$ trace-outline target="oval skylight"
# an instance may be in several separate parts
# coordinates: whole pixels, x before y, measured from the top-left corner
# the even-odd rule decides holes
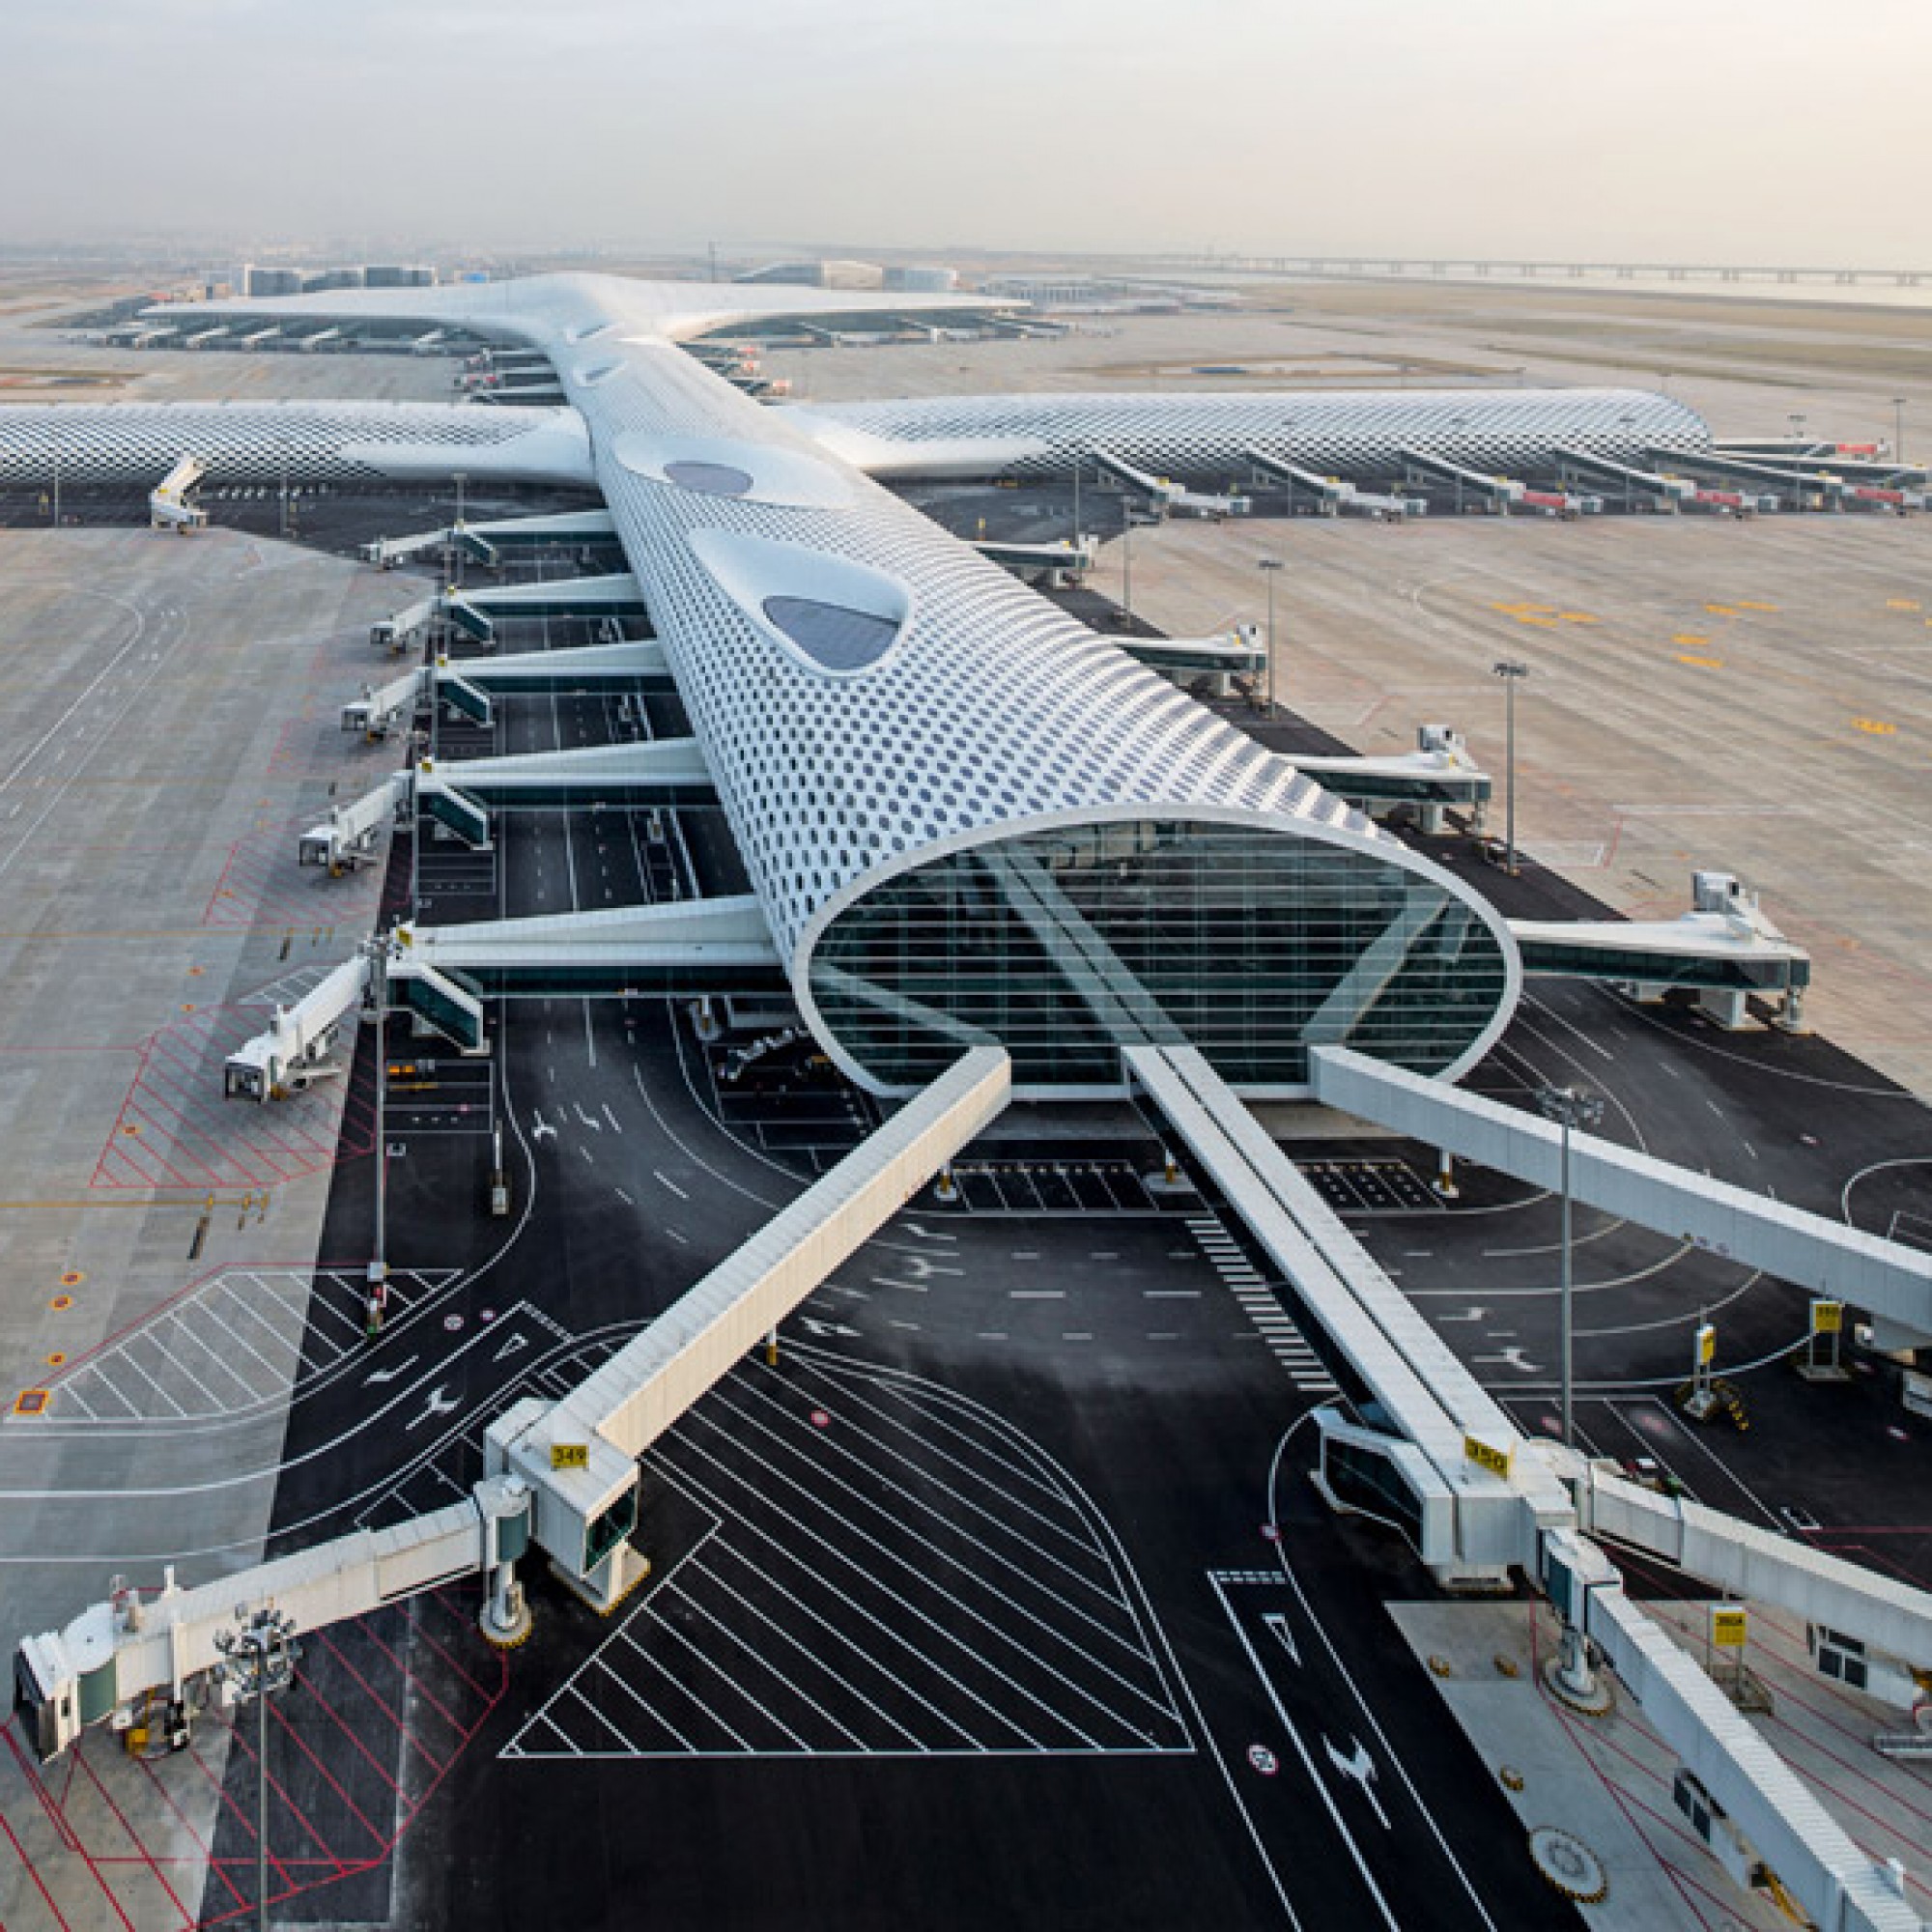
[[[753,478],[745,470],[729,464],[691,459],[669,461],[664,465],[664,474],[668,479],[685,489],[708,495],[734,497],[748,495],[753,487]]]
[[[847,672],[863,669],[882,658],[896,639],[900,625],[895,619],[848,606],[800,596],[775,595],[765,598],[761,607],[767,619],[800,649],[827,670]]]

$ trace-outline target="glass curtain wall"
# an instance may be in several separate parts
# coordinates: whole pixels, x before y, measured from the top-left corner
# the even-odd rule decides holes
[[[814,951],[810,983],[826,1024],[868,1073],[894,1089],[924,1086],[973,1042],[998,1040],[1013,1056],[1015,1083],[1033,1088],[1120,1085],[1122,1044],[1147,1040],[1197,1046],[1226,1080],[1244,1086],[1305,1087],[1312,1044],[1342,1044],[1422,1072],[1437,1071],[1459,1058],[1494,1015],[1508,978],[1495,935],[1454,893],[1394,862],[1277,831],[1152,819],[1038,833],[955,853],[885,881],[833,922]]]

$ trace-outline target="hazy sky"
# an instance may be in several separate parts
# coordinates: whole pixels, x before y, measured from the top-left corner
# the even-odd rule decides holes
[[[1931,0],[0,0],[0,241],[91,238],[160,229],[263,238],[433,239],[488,245],[807,243],[1493,253],[1932,265],[1921,137],[1932,72]]]

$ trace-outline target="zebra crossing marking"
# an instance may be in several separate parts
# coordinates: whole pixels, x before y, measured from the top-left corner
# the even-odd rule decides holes
[[[1187,1218],[1189,1233],[1296,1387],[1307,1394],[1333,1395],[1338,1386],[1294,1321],[1227,1230],[1217,1214],[1208,1213]]]

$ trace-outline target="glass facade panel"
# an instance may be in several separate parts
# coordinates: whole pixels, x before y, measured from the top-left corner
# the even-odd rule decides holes
[[[1451,1065],[1492,1019],[1507,985],[1507,965],[1491,928],[1451,891],[1391,860],[1274,830],[1152,819],[1035,833],[955,853],[885,881],[831,923],[811,957],[810,987],[826,1025],[862,1067],[890,1088],[924,1086],[971,1043],[996,1039],[1013,1056],[1015,1083],[1032,1088],[1119,1085],[1121,1044],[1142,1041],[1195,1045],[1226,1079],[1240,1085],[1306,1086],[1311,1044],[1342,1044],[1422,1072]]]

